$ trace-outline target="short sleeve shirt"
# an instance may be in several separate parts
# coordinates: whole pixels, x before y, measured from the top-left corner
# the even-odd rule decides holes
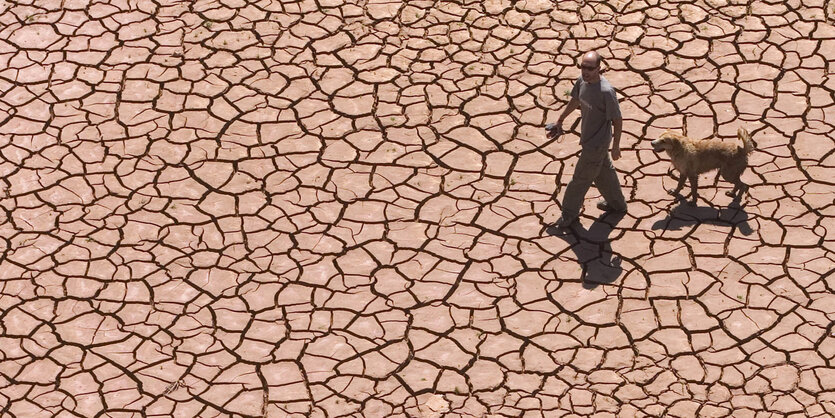
[[[608,146],[612,138],[612,120],[622,118],[615,90],[605,78],[601,76],[598,83],[587,83],[580,76],[572,89],[571,96],[579,100],[581,111],[581,135],[580,144],[584,147]]]

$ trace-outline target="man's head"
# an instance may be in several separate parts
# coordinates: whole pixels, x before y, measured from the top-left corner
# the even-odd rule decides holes
[[[583,80],[588,83],[595,83],[600,81],[600,70],[602,58],[596,51],[589,51],[583,55],[580,66]]]

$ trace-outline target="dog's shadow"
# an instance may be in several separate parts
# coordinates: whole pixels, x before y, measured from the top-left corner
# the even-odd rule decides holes
[[[582,286],[587,289],[592,289],[602,284],[611,284],[619,277],[623,270],[621,256],[612,252],[609,235],[623,218],[624,214],[609,213],[601,216],[587,230],[578,221],[571,228],[561,229],[551,225],[545,229],[548,234],[562,239],[571,244],[570,249],[575,253],[577,260],[582,266]]]
[[[685,227],[701,224],[706,224],[735,227],[745,236],[751,235],[754,231],[748,222],[749,217],[748,213],[744,210],[744,206],[735,200],[727,207],[718,209],[714,207],[704,206],[693,206],[683,201],[679,200],[679,204],[671,210],[665,218],[655,222],[652,227],[653,230],[679,230]]]

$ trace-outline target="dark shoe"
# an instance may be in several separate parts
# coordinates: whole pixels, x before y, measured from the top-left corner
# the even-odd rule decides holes
[[[562,216],[555,222],[554,226],[561,229],[566,228],[568,228],[575,224],[578,220],[578,217],[568,218],[564,217],[566,216]]]
[[[624,213],[626,212],[626,209],[625,204],[622,209],[611,206],[609,203],[604,200],[601,200],[597,202],[597,208],[605,212]]]

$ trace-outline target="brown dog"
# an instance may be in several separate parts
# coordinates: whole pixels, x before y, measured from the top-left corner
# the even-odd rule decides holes
[[[749,132],[743,128],[738,128],[738,137],[743,144],[739,145],[710,139],[696,140],[668,131],[662,134],[658,139],[651,142],[653,149],[657,152],[666,151],[680,176],[676,189],[667,191],[673,195],[678,194],[684,186],[685,178],[690,180],[692,190],[691,195],[692,200],[691,204],[695,205],[697,198],[698,176],[703,173],[717,169],[725,180],[734,184],[733,190],[725,193],[737,200],[747,191],[748,187],[740,180],[740,176],[747,166],[748,162],[748,154],[752,152],[754,148]]]

